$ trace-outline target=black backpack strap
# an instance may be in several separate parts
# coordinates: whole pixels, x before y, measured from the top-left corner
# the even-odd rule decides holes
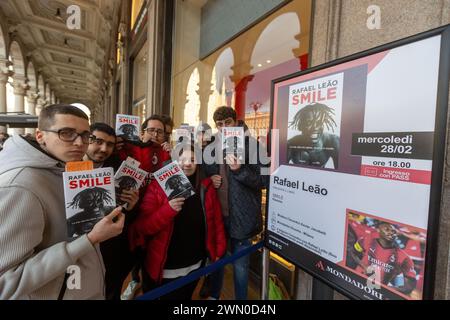
[[[70,274],[66,272],[64,278],[63,283],[60,290],[58,297],[57,301],[58,300],[63,300],[64,295],[67,287],[67,282],[68,278],[70,275]]]

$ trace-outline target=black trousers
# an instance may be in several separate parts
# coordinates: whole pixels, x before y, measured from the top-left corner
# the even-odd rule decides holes
[[[104,262],[106,271],[105,278],[105,294],[107,300],[120,300],[120,297],[123,283],[134,267],[142,264],[139,253],[130,251],[128,241],[126,237],[120,235],[120,236],[113,238],[101,243],[100,247]]]

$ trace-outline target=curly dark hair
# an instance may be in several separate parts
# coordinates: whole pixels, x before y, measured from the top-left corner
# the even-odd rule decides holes
[[[137,133],[137,130],[135,126],[131,124],[124,124],[119,127],[119,130],[123,132],[126,131],[130,131],[134,134],[135,133]]]
[[[178,182],[179,183],[183,183],[184,181],[183,177],[179,175],[176,175],[169,178],[168,179],[166,183],[166,189],[170,188],[171,189],[175,189]]]
[[[120,189],[133,189],[137,188],[138,182],[133,178],[129,176],[120,176],[122,177],[118,178],[118,182]]]
[[[237,118],[237,116],[236,112],[232,107],[224,106],[219,106],[215,111],[213,115],[213,118],[214,122],[220,121],[224,120],[228,118],[232,118],[235,122]]]
[[[84,190],[80,192],[73,198],[72,202],[68,203],[68,208],[80,208],[80,204],[88,200],[87,197],[89,195],[93,195],[94,199],[93,200],[97,201],[99,200],[103,202],[101,203],[108,203],[112,204],[114,203],[114,199],[110,196],[110,191],[106,189],[98,187],[92,187],[94,188],[89,188]]]
[[[306,113],[313,113],[313,122],[319,124],[322,129],[325,125],[328,130],[332,130],[334,133],[334,129],[337,125],[332,116],[334,115],[334,110],[326,105],[319,103],[313,103],[315,104],[310,104],[306,106],[300,110],[296,113],[293,120],[289,125],[290,128],[296,129],[302,131],[301,127],[302,128],[308,126],[306,118]]]

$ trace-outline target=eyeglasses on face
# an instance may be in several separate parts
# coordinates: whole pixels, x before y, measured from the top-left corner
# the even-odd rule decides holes
[[[230,117],[226,119],[221,121],[215,121],[216,127],[222,127],[231,126],[232,125],[234,121],[233,118]]]
[[[77,133],[75,129],[71,128],[61,128],[63,129],[55,130],[46,129],[48,130],[43,130],[41,131],[56,133],[58,134],[59,139],[65,142],[73,142],[80,136],[83,143],[85,144],[89,144],[91,135],[90,131],[84,131],[80,133]]]
[[[158,136],[163,136],[165,134],[164,130],[157,128],[147,128],[143,130],[149,134],[156,134]]]
[[[113,148],[115,147],[115,143],[113,142],[103,140],[105,139],[97,138],[95,135],[91,135],[90,139],[90,143],[93,144],[95,144],[99,146],[103,145],[105,143],[108,148]]]

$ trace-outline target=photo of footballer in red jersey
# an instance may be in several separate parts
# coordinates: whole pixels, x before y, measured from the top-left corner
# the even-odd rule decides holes
[[[410,299],[421,299],[423,288],[423,262],[425,254],[426,233],[416,228],[386,221],[352,211],[347,211],[347,238],[345,266],[354,272],[369,277],[375,274],[381,285]]]

